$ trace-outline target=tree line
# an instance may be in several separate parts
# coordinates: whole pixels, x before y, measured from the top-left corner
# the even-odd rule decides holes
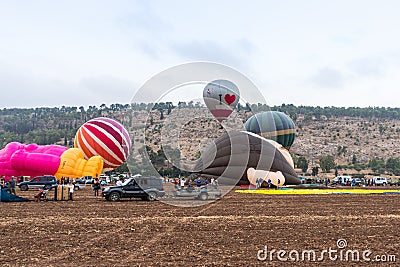
[[[115,114],[123,112],[126,114],[127,124],[132,123],[133,115],[130,111],[147,111],[156,110],[160,111],[160,119],[164,118],[164,114],[168,115],[174,108],[195,108],[204,107],[202,103],[190,101],[189,102],[179,101],[176,105],[171,102],[147,103],[136,103],[124,104],[116,103],[108,105],[102,104],[99,106],[92,105],[87,107],[81,106],[73,106],[26,108],[6,108],[0,109],[0,147],[4,147],[5,144],[12,141],[17,141],[25,143],[51,144],[57,142],[61,142],[68,146],[70,145],[76,131],[83,123],[93,118],[101,116],[106,116],[113,117]],[[250,111],[255,113],[270,110],[280,111],[286,113],[295,121],[301,114],[305,120],[313,118],[318,120],[323,116],[328,118],[345,116],[354,117],[359,117],[369,119],[396,119],[400,118],[400,108],[372,107],[361,108],[359,107],[328,107],[296,106],[292,104],[284,104],[271,107],[261,103],[253,104],[248,103],[244,104],[239,103],[235,108],[239,111]]]

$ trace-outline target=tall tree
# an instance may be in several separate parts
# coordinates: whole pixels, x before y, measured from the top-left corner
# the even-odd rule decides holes
[[[307,172],[308,167],[309,163],[307,159],[303,156],[300,156],[297,160],[297,167],[302,169],[302,172]]]
[[[321,156],[320,159],[320,166],[323,171],[328,172],[335,167],[334,157],[330,155],[326,155],[328,156]]]

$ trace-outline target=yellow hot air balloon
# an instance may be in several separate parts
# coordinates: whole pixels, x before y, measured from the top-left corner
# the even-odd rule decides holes
[[[55,175],[58,178],[65,177],[76,178],[84,176],[88,176],[97,177],[101,174],[103,167],[103,161],[101,156],[94,156],[85,161],[84,155],[81,149],[77,148],[71,148],[62,153],[59,167]]]

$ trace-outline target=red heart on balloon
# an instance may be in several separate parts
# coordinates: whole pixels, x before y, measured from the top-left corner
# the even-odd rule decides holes
[[[236,97],[237,96],[233,95],[226,94],[224,97],[224,98],[228,105],[232,104],[234,102],[236,98]]]

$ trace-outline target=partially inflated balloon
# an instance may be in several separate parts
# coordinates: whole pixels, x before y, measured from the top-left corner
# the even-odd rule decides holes
[[[131,141],[128,132],[121,123],[109,118],[101,117],[90,120],[82,125],[77,131],[74,142],[74,146],[82,150],[86,159],[87,159],[93,156],[101,156],[104,161],[104,168],[111,169],[116,168],[126,161],[126,160],[129,155],[131,145]]]
[[[277,171],[277,172],[261,170],[256,170],[253,168],[249,168],[247,171],[247,175],[248,179],[251,184],[255,185],[257,184],[257,180],[261,178],[263,182],[267,182],[267,184],[269,179],[271,183],[272,184],[276,186],[281,186],[285,184],[285,178],[282,173],[283,172]]]
[[[55,145],[50,145],[42,146],[35,144],[31,144],[27,145],[16,142],[11,142],[4,147],[0,152],[0,175],[4,175],[7,181],[12,176],[35,176],[47,174],[52,175],[57,171],[60,161],[60,155],[68,149],[66,147]]]
[[[248,168],[252,167],[258,170],[262,170],[276,172],[280,171],[285,178],[285,184],[292,185],[300,184],[300,181],[290,162],[276,146],[273,142],[253,133],[243,131],[241,132],[231,131],[218,138],[205,149],[196,164],[195,169],[197,173],[223,177],[235,184],[238,182],[248,184],[247,173]]]
[[[60,164],[57,171],[54,175],[58,178],[65,177],[76,178],[84,176],[88,176],[97,177],[101,174],[103,167],[103,159],[99,156],[94,156],[85,161],[84,156],[82,150],[75,148],[70,148],[64,152],[61,156],[60,160]]]
[[[274,145],[277,150],[279,150],[285,158],[288,163],[289,163],[292,168],[294,168],[294,162],[290,154],[290,152],[281,145],[278,143],[272,140],[266,139],[270,144]]]
[[[216,119],[220,122],[225,119],[229,117],[239,100],[240,95],[238,87],[233,83],[227,80],[216,80],[207,84],[203,91],[203,98],[207,107]]]
[[[31,177],[43,175],[55,175],[57,178],[66,177],[74,178],[84,176],[90,176],[97,177],[102,171],[103,164],[102,159],[100,156],[90,158],[89,160],[84,160],[83,154],[81,150],[76,148],[67,149],[66,147],[55,145],[42,145],[32,144],[26,145],[15,142],[11,142],[4,149],[0,150],[0,175],[4,175],[7,182],[11,176],[31,176]]]
[[[290,117],[285,114],[281,112],[275,111],[268,111],[266,112],[262,112],[254,115],[247,120],[245,124],[245,130],[259,135],[268,139],[274,140],[280,144],[287,149],[289,150],[295,139],[295,127],[294,123]]]

